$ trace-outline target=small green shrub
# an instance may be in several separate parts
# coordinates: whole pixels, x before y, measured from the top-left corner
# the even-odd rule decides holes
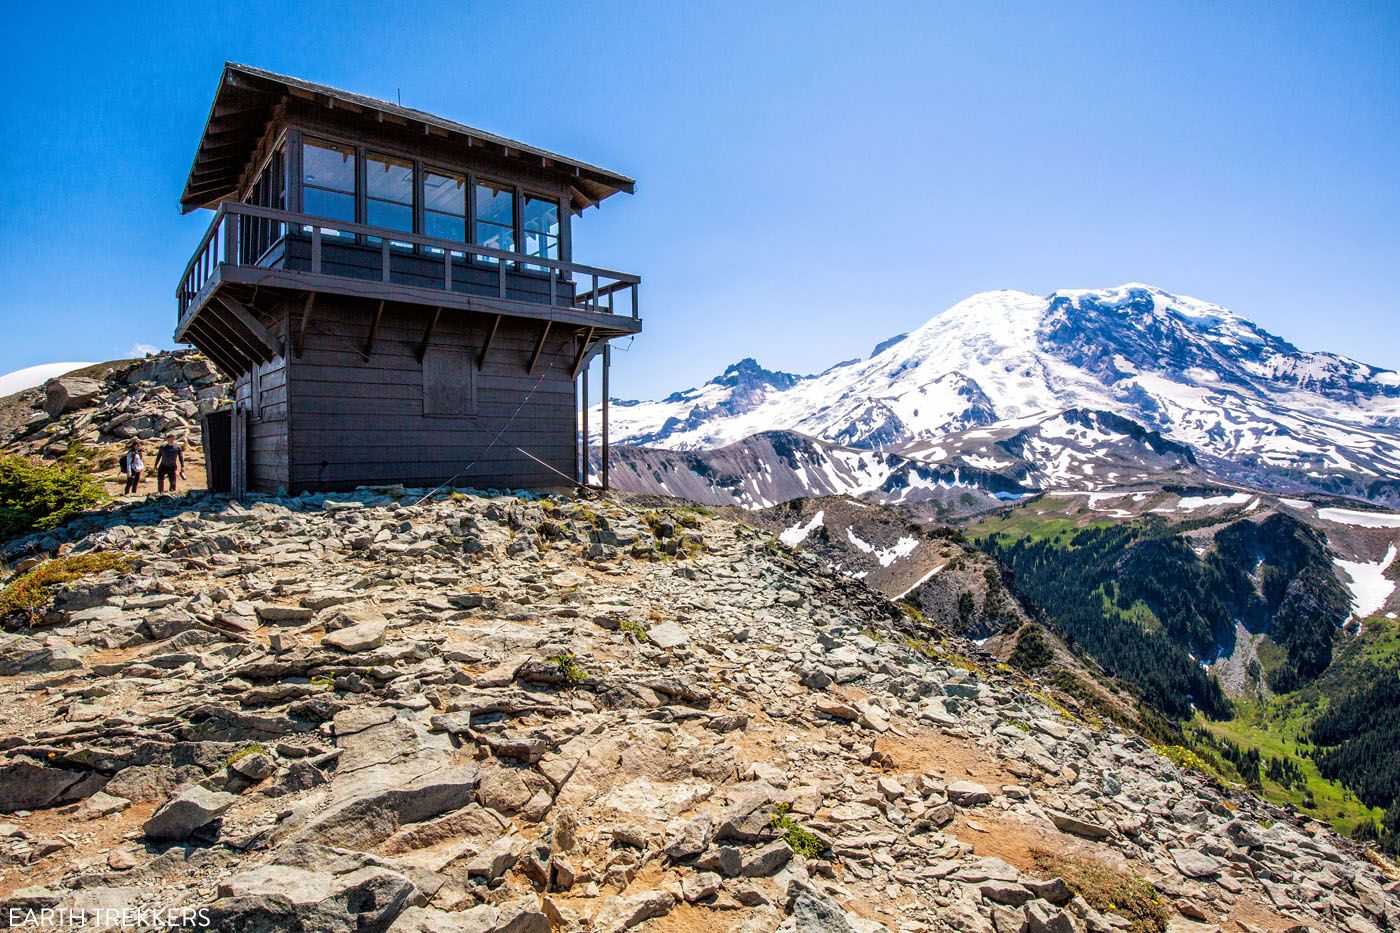
[[[231,766],[242,760],[257,754],[269,754],[267,748],[260,743],[252,743],[240,749],[227,756],[226,765]]]
[[[557,666],[560,673],[568,683],[573,684],[579,683],[587,679],[587,674],[572,653],[567,651],[558,655],[545,659]]]
[[[326,675],[317,675],[310,678],[310,684],[323,689],[330,690],[334,688],[334,679]]]
[[[46,464],[18,455],[0,455],[0,542],[37,530],[51,529],[105,501],[107,497],[99,483],[83,470],[81,457],[70,463]]]
[[[784,839],[794,852],[807,858],[817,858],[826,855],[829,850],[819,837],[803,827],[790,815],[790,804],[780,804],[770,818],[770,826],[774,829],[781,831]]]
[[[28,624],[32,624],[52,602],[52,587],[86,576],[114,569],[124,573],[132,568],[130,558],[122,552],[94,552],[60,557],[46,562],[15,578],[0,591],[0,621],[15,616],[23,616]]]
[[[646,623],[636,620],[629,619],[620,623],[619,627],[620,631],[631,635],[640,642],[646,639],[649,629]]]

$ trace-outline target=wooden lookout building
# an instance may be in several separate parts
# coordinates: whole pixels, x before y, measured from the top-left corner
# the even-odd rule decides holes
[[[176,342],[195,345],[235,382],[235,407],[206,424],[206,446],[217,461],[225,450],[227,468],[211,463],[211,477],[225,472],[230,491],[331,490],[373,484],[546,488],[586,481],[587,382],[589,360],[602,355],[603,477],[606,484],[608,340],[640,332],[638,276],[574,263],[570,219],[618,192],[633,192],[632,178],[399,105],[236,64],[224,68],[179,206],[186,213],[206,207],[214,216],[179,282]]]

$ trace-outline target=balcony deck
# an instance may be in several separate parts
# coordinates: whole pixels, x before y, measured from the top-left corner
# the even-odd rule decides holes
[[[282,350],[257,318],[256,296],[306,296],[308,313],[315,294],[327,294],[424,306],[438,314],[445,311],[525,318],[586,330],[587,340],[634,334],[642,330],[637,298],[640,276],[585,265],[534,257],[474,245],[233,202],[221,204],[185,271],[177,288],[178,320],[174,340],[197,345],[224,368],[239,371],[253,362],[264,362]]]

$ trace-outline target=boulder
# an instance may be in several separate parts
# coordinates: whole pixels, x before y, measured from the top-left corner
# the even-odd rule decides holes
[[[344,652],[351,653],[366,651],[379,647],[383,644],[385,636],[385,624],[381,621],[366,621],[326,634],[322,639],[323,643]]]
[[[690,635],[680,626],[674,622],[667,622],[651,628],[647,632],[648,639],[657,646],[666,649],[681,647],[690,642]]]
[[[0,761],[0,812],[38,809],[79,799],[100,788],[95,786],[83,794],[86,773],[42,766],[24,759]]]
[[[61,376],[50,380],[45,385],[44,411],[53,419],[67,413],[94,401],[103,391],[102,383],[92,379],[72,376]]]
[[[675,906],[676,897],[667,890],[656,889],[639,893],[626,898],[615,896],[606,899],[594,919],[590,929],[602,933],[616,933],[636,927],[644,922],[667,914]]]
[[[264,933],[288,930],[386,930],[418,894],[415,885],[402,875],[382,867],[368,866],[337,874],[332,871],[281,864],[261,866],[239,874],[218,885],[220,898],[208,908],[211,929]]]
[[[961,780],[948,785],[946,793],[951,802],[960,806],[971,806],[989,802],[993,798],[985,786],[971,781]]]
[[[193,833],[222,816],[238,799],[235,795],[209,789],[197,784],[188,787],[166,801],[144,824],[143,831],[148,839],[159,841],[177,841],[189,838]]]
[[[0,632],[0,676],[14,676],[27,673],[48,673],[82,667],[82,653],[69,642],[54,635],[40,640],[36,638]]]
[[[773,874],[789,862],[793,854],[791,849],[784,840],[777,840],[760,848],[744,858],[741,867],[741,873],[746,877],[765,877]]]
[[[1113,834],[1113,830],[1107,826],[1087,819],[1056,811],[1052,811],[1048,814],[1055,826],[1063,832],[1091,839],[1104,839],[1109,837]]]

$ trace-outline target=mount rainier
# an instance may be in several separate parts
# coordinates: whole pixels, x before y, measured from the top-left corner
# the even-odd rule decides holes
[[[612,413],[613,442],[650,451],[618,453],[625,485],[665,491],[664,471],[689,471],[704,479],[717,448],[726,449],[729,463],[758,436],[771,448],[773,431],[799,435],[821,460],[843,464],[829,481],[814,477],[811,463],[789,461],[798,484],[817,492],[878,490],[903,471],[883,498],[909,499],[908,473],[940,469],[944,486],[952,469],[975,477],[969,484],[1006,498],[1009,488],[1098,488],[1153,479],[1166,467],[1275,490],[1322,491],[1392,504],[1400,500],[1400,375],[1334,354],[1303,351],[1223,307],[1137,283],[1101,290],[1059,290],[1045,297],[1011,290],[980,293],[964,300],[910,333],[882,342],[868,358],[842,362],[813,377],[767,371],[748,358],[704,385],[654,401],[618,401]],[[717,499],[758,506],[777,499],[755,489],[750,495]],[[989,473],[1016,485],[983,482]]]

